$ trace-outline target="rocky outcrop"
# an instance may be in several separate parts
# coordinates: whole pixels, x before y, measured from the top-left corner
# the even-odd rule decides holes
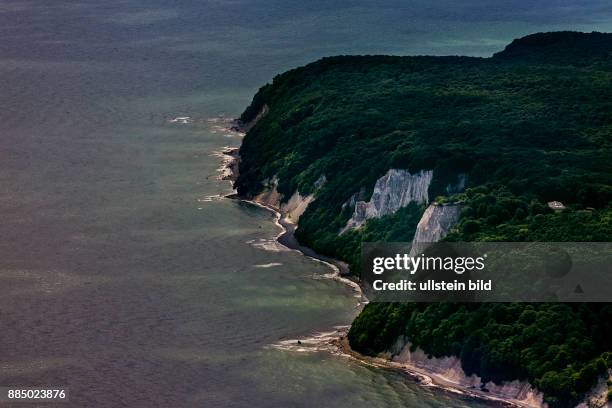
[[[317,190],[321,188],[327,181],[327,178],[324,173],[314,182],[314,189]]]
[[[301,195],[297,190],[286,202],[282,202],[284,197],[277,191],[278,182],[278,178],[274,177],[264,182],[264,190],[252,199],[255,202],[271,208],[279,212],[285,221],[297,225],[300,217],[315,198],[314,193],[306,195]],[[321,175],[318,180],[314,182],[315,191],[322,187],[326,181],[325,175]]]
[[[264,180],[262,183],[264,187],[262,192],[252,198],[252,201],[274,209],[280,211],[281,202],[282,196],[277,190],[278,180],[276,176],[271,179]]]
[[[608,392],[609,388],[608,383],[612,381],[612,369],[609,369],[607,373],[607,377],[601,377],[596,386],[585,396],[585,400],[576,407],[578,408],[612,408],[612,401],[608,401]]]
[[[433,177],[433,171],[429,170],[422,170],[415,174],[412,174],[405,170],[390,169],[384,176],[377,180],[371,197],[368,202],[358,201],[355,203],[353,216],[349,220],[346,226],[342,229],[341,233],[353,228],[357,228],[364,224],[367,219],[376,218],[395,213],[396,211],[412,202],[423,203],[429,203],[428,192],[429,186]]]
[[[357,202],[364,201],[366,197],[366,191],[364,187],[361,187],[359,191],[355,193],[346,201],[342,204],[342,209],[349,208],[354,209],[357,203]]]
[[[287,202],[281,205],[281,212],[284,216],[287,221],[297,225],[300,217],[304,212],[308,206],[315,198],[313,194],[302,196],[297,190],[290,198]]]
[[[415,368],[424,370],[430,375],[435,376],[438,382],[447,383],[455,387],[468,390],[473,389],[483,391],[489,396],[515,402],[523,406],[538,408],[548,407],[543,401],[543,395],[527,382],[515,380],[498,384],[491,382],[483,383],[481,378],[473,374],[469,376],[462,370],[460,358],[454,357],[429,358],[425,352],[418,348],[411,352],[411,345],[404,337],[400,337],[386,357],[409,368]]]
[[[240,157],[239,154],[239,148],[225,147],[220,153],[222,159],[222,166],[218,170],[220,174],[219,177],[222,181],[223,180],[235,181],[238,176],[239,172]],[[215,152],[215,156],[216,155],[220,154]]]
[[[411,255],[413,256],[421,252],[431,243],[436,242],[445,237],[452,227],[459,219],[461,209],[461,205],[455,204],[442,205],[438,204],[432,204],[426,209],[417,225],[411,248]]]
[[[243,122],[237,119],[231,127],[232,130],[242,133],[246,133],[264,116],[268,113],[269,109],[268,105],[265,103],[254,118],[247,122]]]

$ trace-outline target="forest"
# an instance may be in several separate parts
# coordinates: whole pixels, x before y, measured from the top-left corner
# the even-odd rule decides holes
[[[267,112],[246,135],[240,150],[240,173],[235,185],[240,195],[250,197],[262,191],[269,179],[278,178],[278,190],[286,200],[296,191],[317,196],[300,219],[296,238],[320,253],[347,261],[358,278],[361,241],[411,241],[425,205],[412,203],[393,214],[369,220],[363,227],[339,234],[352,214],[352,208],[344,204],[356,193],[369,198],[376,181],[391,168],[411,171],[434,170],[434,175],[428,194],[431,202],[462,201],[461,217],[445,239],[456,241],[612,241],[612,34],[561,32],[535,34],[516,40],[491,58],[450,57],[347,56],[329,57],[282,74],[259,90],[240,119],[248,123],[266,106]],[[385,350],[401,335],[432,356],[459,355],[465,371],[493,381],[526,379],[542,391],[551,408],[574,406],[612,364],[612,307],[608,304],[371,304],[366,306],[350,328],[349,339],[354,349],[371,356]],[[460,174],[466,175],[466,190],[450,195],[444,188]],[[546,202],[562,201],[564,210],[551,210]],[[324,174],[326,181],[321,187],[314,184]]]

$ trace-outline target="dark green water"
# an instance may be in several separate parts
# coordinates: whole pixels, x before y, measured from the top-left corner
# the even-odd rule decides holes
[[[223,119],[239,115],[257,88],[276,73],[324,55],[343,53],[408,53],[417,52],[489,54],[509,38],[528,30],[527,23],[513,23],[501,39],[492,32],[490,39],[459,43],[442,29],[430,33],[428,42],[415,40],[427,36],[417,14],[402,15],[368,2],[333,7],[327,3],[211,1],[4,1],[0,6],[0,214],[0,386],[60,385],[70,388],[72,407],[229,407],[264,406],[437,407],[482,405],[419,386],[397,373],[366,367],[326,352],[283,350],[270,345],[351,323],[357,302],[350,290],[335,281],[319,278],[330,271],[324,266],[276,246],[272,238],[279,232],[267,212],[232,201],[210,198],[230,191],[229,185],[216,179],[219,158],[213,152],[241,143],[239,136],[223,131]],[[175,116],[191,116],[192,124],[168,123]],[[457,29],[464,38],[471,38],[473,24]]]

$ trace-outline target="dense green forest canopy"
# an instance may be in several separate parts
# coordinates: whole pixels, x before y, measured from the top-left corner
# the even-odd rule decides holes
[[[445,57],[343,56],[326,58],[275,77],[273,83],[262,87],[240,119],[247,123],[267,106],[267,112],[247,134],[241,148],[240,176],[235,183],[239,193],[249,197],[262,191],[267,180],[278,177],[278,189],[287,200],[296,190],[303,194],[316,192],[316,198],[300,219],[296,237],[319,252],[346,260],[358,276],[361,241],[410,241],[425,206],[412,204],[391,215],[368,221],[362,228],[339,234],[353,210],[342,204],[361,189],[368,198],[376,181],[390,169],[435,170],[429,190],[430,200],[460,200],[465,204],[459,222],[445,239],[475,241],[612,241],[612,34],[563,32],[535,34],[516,40],[491,58]],[[612,309],[607,305],[534,305],[369,304],[353,324],[349,337],[354,349],[373,355],[390,346],[399,335],[406,335],[412,343],[434,356],[459,355],[466,373],[476,373],[489,380],[528,379],[544,392],[552,408],[570,406],[580,399],[610,362]],[[461,173],[467,175],[467,190],[447,198],[444,188]],[[563,202],[567,209],[553,212],[545,203],[554,200]],[[315,192],[315,182],[324,174],[327,182]]]

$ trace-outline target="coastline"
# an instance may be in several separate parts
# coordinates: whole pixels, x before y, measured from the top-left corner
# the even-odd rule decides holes
[[[310,248],[300,244],[295,237],[294,233],[296,225],[283,216],[277,208],[261,203],[249,198],[241,197],[234,193],[225,196],[225,198],[237,200],[248,204],[253,205],[273,213],[275,224],[281,228],[281,232],[274,238],[278,243],[290,250],[298,252],[304,256],[313,260],[324,264],[331,268],[333,273],[326,277],[343,283],[351,288],[355,293],[356,297],[360,298],[359,306],[368,303],[359,284],[355,281],[347,277],[349,274],[349,268],[347,264],[339,260],[319,254]]]
[[[350,327],[336,330],[335,334],[322,336],[317,334],[310,338],[289,340],[283,341],[285,349],[294,349],[303,351],[305,345],[314,350],[320,350],[322,346],[331,352],[360,362],[367,365],[399,371],[416,381],[422,386],[433,387],[445,392],[449,392],[484,401],[490,402],[502,407],[523,408],[541,408],[542,405],[529,404],[522,401],[506,397],[493,395],[475,388],[469,388],[450,381],[441,374],[409,364],[397,362],[387,358],[366,356],[356,351],[351,348],[347,336]],[[330,267],[334,271],[328,277],[350,286],[355,292],[355,296],[359,298],[358,309],[368,302],[358,282],[346,277],[350,272],[347,264],[339,260],[316,253],[313,249],[300,244],[293,234],[298,226],[285,216],[280,209],[262,202],[250,197],[243,197],[234,192],[223,197],[240,201],[267,210],[274,215],[275,224],[280,227],[282,231],[274,238],[278,243],[290,250],[298,252],[307,257]],[[222,154],[228,156],[229,160],[224,160],[221,170],[221,179],[229,181],[233,184],[237,176],[240,158],[239,153],[239,148],[224,148]],[[245,133],[243,128],[237,120],[230,130]]]
[[[523,401],[501,396],[497,396],[475,388],[466,388],[451,381],[440,374],[410,364],[398,362],[382,357],[373,357],[364,355],[352,349],[345,334],[331,341],[342,355],[349,357],[367,365],[399,371],[418,382],[421,386],[437,388],[442,391],[461,395],[471,398],[490,402],[502,407],[523,408],[540,408],[541,405],[528,404]]]
[[[297,227],[293,222],[282,214],[280,209],[248,197],[241,197],[235,192],[223,196],[226,198],[236,200],[265,209],[274,215],[275,224],[281,228],[281,232],[274,238],[278,243],[290,250],[296,251],[309,258],[322,263],[331,268],[333,272],[328,277],[343,283],[351,288],[360,300],[358,307],[368,302],[358,282],[350,278],[350,270],[347,264],[339,260],[319,254],[307,246],[301,245],[295,237],[294,233]],[[220,178],[231,182],[232,186],[238,175],[238,171],[240,160],[239,147],[226,147],[219,153],[228,158],[223,160],[220,170]],[[253,120],[246,124],[237,119],[233,121],[228,130],[245,135],[248,130],[254,126],[259,119],[267,113],[268,107],[264,106],[259,114]]]

